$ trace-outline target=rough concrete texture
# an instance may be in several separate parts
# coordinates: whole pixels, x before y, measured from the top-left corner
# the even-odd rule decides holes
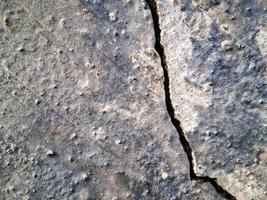
[[[266,86],[267,74],[266,70],[267,48],[266,44],[267,1],[206,1],[202,0],[196,1],[174,1],[158,1],[158,9],[162,33],[161,38],[164,49],[169,72],[171,100],[175,110],[176,118],[180,120],[182,128],[193,151],[193,165],[195,173],[200,176],[216,177],[219,184],[238,199],[267,199],[267,177],[266,164],[267,147],[266,143],[267,129],[267,93]]]
[[[130,0],[0,0],[0,177],[0,200],[27,199],[31,200],[48,199],[107,199],[188,200],[253,199],[266,199],[266,115],[266,74],[264,60],[266,56],[266,1],[246,1],[230,3],[225,1],[180,1],[170,0],[154,1]],[[164,49],[163,53],[154,45],[160,43]],[[155,16],[159,18],[159,24],[155,23]],[[175,117],[171,112],[172,105],[175,111]],[[194,157],[190,158],[190,150]],[[182,124],[175,124],[176,120]]]

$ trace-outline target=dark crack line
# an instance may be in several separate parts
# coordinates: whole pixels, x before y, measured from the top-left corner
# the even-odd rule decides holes
[[[159,19],[158,10],[157,4],[155,0],[146,0],[148,6],[151,12],[151,14],[153,19],[155,35],[155,49],[159,55],[164,74],[164,81],[165,99],[167,110],[171,119],[172,124],[173,124],[177,131],[179,135],[181,143],[186,154],[189,162],[190,170],[190,176],[191,180],[199,180],[204,182],[208,182],[215,188],[217,192],[223,196],[225,198],[231,200],[236,200],[236,198],[228,192],[217,182],[216,178],[212,178],[208,176],[199,176],[195,173],[194,168],[193,156],[192,149],[189,143],[181,126],[180,122],[175,116],[175,111],[173,105],[172,107],[172,103],[170,95],[170,86],[169,75],[166,58],[164,50],[164,48],[161,43],[161,31],[159,23]]]

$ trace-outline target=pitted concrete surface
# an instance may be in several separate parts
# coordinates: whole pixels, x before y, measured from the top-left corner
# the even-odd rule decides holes
[[[235,195],[237,199],[267,199],[266,190],[267,175],[266,168],[266,156],[267,114],[266,99],[267,95],[266,84],[266,31],[267,5],[265,1],[180,1],[157,1],[160,21],[162,42],[165,52],[169,72],[171,100],[175,111],[176,117],[181,123],[182,128],[192,149],[194,170],[197,175],[213,177],[229,192]]]
[[[225,199],[266,199],[266,65],[266,8],[266,1],[232,3],[221,1],[192,1],[94,0],[0,0],[0,189],[0,199],[14,200],[71,199],[148,199],[216,200]],[[154,45],[161,44],[164,50],[164,56]],[[151,2],[158,6],[154,10],[149,6]],[[174,122],[174,118],[180,122],[178,130]],[[195,174],[198,178],[191,178],[192,166]],[[191,148],[192,159],[189,155],[187,147]],[[155,16],[159,18],[159,23],[155,25]],[[170,101],[168,101],[167,85],[169,90]],[[170,111],[170,105],[174,110],[174,116]]]

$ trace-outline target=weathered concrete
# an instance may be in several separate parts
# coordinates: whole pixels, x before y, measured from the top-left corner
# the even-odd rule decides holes
[[[266,31],[266,1],[235,1],[231,3],[226,1],[146,0],[81,0],[1,0],[0,5],[0,134],[0,199],[148,199],[216,200],[225,199],[266,199],[266,184],[267,180],[266,167],[266,119]]]
[[[178,135],[170,120],[164,100],[163,73],[159,57],[154,48],[155,41],[153,23],[150,11],[143,1],[91,1],[57,0],[31,1],[8,0],[1,2],[1,43],[0,53],[1,57],[0,80],[0,126],[1,147],[0,154],[0,199],[150,199],[223,199],[208,182],[190,180],[188,160],[179,140]]]
[[[164,49],[169,73],[171,98],[177,118],[181,123],[182,128],[193,151],[193,157],[192,161],[195,173],[199,176],[208,176],[212,178],[217,178],[218,183],[239,199],[267,199],[266,147],[267,122],[266,101],[267,94],[266,85],[266,25],[267,17],[266,13],[267,7],[266,1],[203,1],[158,1],[158,10],[160,18],[161,38]]]

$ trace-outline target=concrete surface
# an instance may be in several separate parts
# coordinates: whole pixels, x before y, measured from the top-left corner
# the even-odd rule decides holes
[[[266,1],[235,1],[231,3],[226,1],[126,0],[30,0],[0,0],[0,191],[0,199],[6,200],[81,199],[136,199],[175,200],[266,199],[266,160],[267,156],[266,137],[266,30]]]

